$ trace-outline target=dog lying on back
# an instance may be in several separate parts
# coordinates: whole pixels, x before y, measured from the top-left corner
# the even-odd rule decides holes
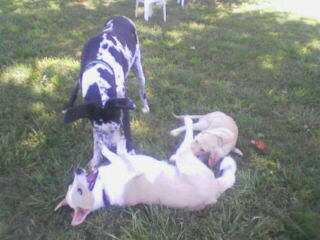
[[[69,101],[66,105],[64,111],[65,115],[64,122],[69,123],[75,121],[81,118],[88,118],[92,124],[94,143],[93,156],[89,164],[92,168],[96,167],[103,157],[99,143],[103,144],[114,151],[120,136],[120,126],[123,125],[124,132],[127,142],[127,151],[133,150],[131,135],[129,113],[129,109],[133,109],[134,105],[131,100],[127,98],[125,80],[130,69],[132,69],[136,76],[139,93],[143,106],[142,112],[148,112],[149,108],[144,88],[145,84],[145,79],[141,63],[141,56],[138,38],[134,23],[129,19],[123,16],[117,16],[107,20],[102,31],[96,36],[90,39],[85,45],[82,52],[79,79],[71,96]],[[80,88],[84,99],[84,104],[74,107],[73,106]]]
[[[69,187],[65,198],[56,206],[55,211],[62,206],[68,205],[75,210],[71,224],[76,225],[81,224],[89,213],[102,207],[110,205],[127,206],[135,205],[140,203],[149,204],[159,204],[174,208],[186,208],[192,210],[197,210],[201,209],[207,205],[215,203],[221,194],[233,185],[235,181],[236,163],[230,156],[223,159],[220,166],[221,176],[216,178],[213,172],[201,161],[195,156],[191,150],[191,146],[193,138],[192,119],[185,116],[186,132],[184,140],[176,152],[173,157],[176,159],[176,167],[166,161],[160,161],[149,156],[143,155],[131,155],[126,152],[125,143],[121,141],[119,142],[118,155],[112,152],[108,148],[103,147],[103,154],[112,162],[109,165],[100,167],[94,171],[88,174],[83,169],[77,169],[72,183]]]
[[[235,147],[237,142],[238,134],[238,128],[236,123],[231,117],[220,111],[216,111],[208,114],[202,115],[191,115],[190,117],[194,119],[198,119],[198,122],[193,124],[193,129],[201,132],[197,135],[196,135],[191,145],[191,149],[196,156],[205,161],[208,159],[208,165],[212,167],[222,158],[229,154],[232,151],[236,153],[241,156],[243,155],[241,151]],[[171,135],[176,136],[185,130],[185,126],[175,129],[170,132]],[[179,116],[173,115],[177,118],[182,118],[185,116]]]

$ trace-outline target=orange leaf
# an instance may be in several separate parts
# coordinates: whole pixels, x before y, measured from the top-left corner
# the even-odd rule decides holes
[[[263,150],[265,149],[267,145],[266,144],[263,140],[253,140],[255,139],[251,140],[251,143],[257,147],[258,149]]]

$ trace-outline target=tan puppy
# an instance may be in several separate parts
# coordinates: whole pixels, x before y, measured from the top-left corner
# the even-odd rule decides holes
[[[243,155],[241,151],[235,147],[237,142],[238,134],[238,128],[236,123],[231,117],[220,111],[210,113],[203,115],[191,115],[190,117],[193,119],[199,119],[199,121],[193,124],[193,130],[201,132],[193,138],[194,139],[191,145],[191,148],[194,154],[199,158],[203,160],[208,160],[208,164],[212,167],[216,164],[218,160],[230,153],[232,151],[236,153],[241,156]],[[185,130],[185,126],[175,129],[170,132],[171,135],[176,136]],[[182,118],[185,116],[178,116],[174,114],[175,118]]]

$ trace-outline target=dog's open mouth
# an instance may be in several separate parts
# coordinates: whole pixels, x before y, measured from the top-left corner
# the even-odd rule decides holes
[[[74,211],[72,220],[71,225],[75,226],[81,224],[85,219],[89,212],[89,210],[88,209],[84,209],[80,207],[76,207],[75,209],[74,207]]]

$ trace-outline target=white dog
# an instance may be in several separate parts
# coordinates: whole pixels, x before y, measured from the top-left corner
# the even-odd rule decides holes
[[[64,205],[68,205],[74,209],[74,213],[71,225],[77,225],[83,222],[88,214],[93,211],[107,205],[130,206],[141,203],[148,204],[159,204],[175,208],[185,208],[193,210],[199,210],[209,204],[215,203],[219,197],[224,191],[233,186],[235,181],[236,163],[231,157],[224,158],[220,166],[221,176],[216,178],[211,170],[192,153],[190,146],[193,139],[192,119],[185,116],[186,132],[185,139],[173,157],[176,159],[176,167],[166,161],[160,161],[149,156],[143,155],[131,155],[126,152],[123,141],[118,146],[118,155],[112,152],[106,147],[102,147],[102,153],[111,161],[110,165],[100,167],[90,174],[86,174],[84,170],[80,169],[76,170],[73,182],[69,187],[65,199],[60,202],[55,209],[56,210]]]
[[[243,155],[241,151],[235,147],[237,142],[238,134],[238,128],[236,123],[233,118],[220,111],[210,113],[203,115],[195,115],[189,116],[194,119],[198,119],[198,122],[193,124],[193,129],[201,132],[197,135],[196,135],[191,145],[191,149],[196,156],[201,159],[208,159],[209,166],[213,167],[219,160],[227,155],[232,151],[236,153],[241,156]],[[186,129],[184,125],[183,127],[178,128],[171,131],[171,135],[176,136],[178,135]],[[177,118],[182,118],[185,116],[179,116],[173,115]]]

